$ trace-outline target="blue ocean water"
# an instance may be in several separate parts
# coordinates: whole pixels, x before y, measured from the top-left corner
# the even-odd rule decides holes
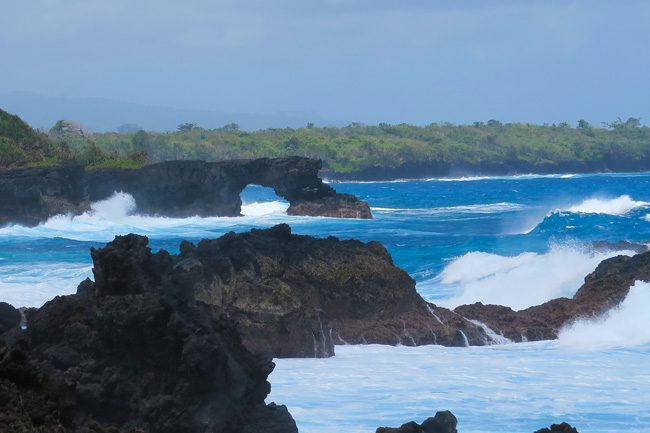
[[[243,193],[245,217],[177,219],[139,216],[132,197],[122,194],[94,205],[92,212],[76,217],[58,216],[35,228],[15,226],[0,228],[0,299],[18,306],[38,306],[56,295],[73,293],[81,279],[91,275],[90,246],[101,246],[115,235],[133,232],[149,235],[152,247],[176,251],[181,239],[194,240],[288,221],[295,233],[381,241],[389,250],[397,264],[412,275],[422,296],[445,307],[477,301],[505,304],[517,310],[555,297],[572,295],[589,272],[604,258],[617,254],[590,248],[595,240],[647,242],[650,238],[650,173],[637,174],[565,175],[446,179],[400,182],[338,183],[333,185],[338,191],[355,194],[372,206],[375,220],[348,220],[286,216],[286,205],[267,189],[251,186]],[[557,342],[466,349],[434,347],[419,348],[363,346],[337,348],[337,358],[324,360],[278,360],[278,368],[272,375],[273,392],[269,399],[287,404],[303,432],[372,432],[379,424],[396,425],[412,419],[421,420],[441,409],[451,409],[460,417],[462,432],[532,431],[558,419],[572,421],[587,432],[650,432],[650,341],[649,288],[639,283],[635,296],[618,315],[580,324]]]

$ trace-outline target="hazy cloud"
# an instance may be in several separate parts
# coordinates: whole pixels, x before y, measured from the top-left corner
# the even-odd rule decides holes
[[[650,8],[643,1],[513,1],[321,0],[235,1],[103,0],[38,0],[4,3],[0,17],[0,91],[25,90],[39,93],[78,96],[100,96],[153,104],[246,112],[313,111],[329,118],[368,121],[407,121],[423,123],[442,120],[462,122],[492,118],[538,122],[571,120],[583,117],[598,121],[631,114],[650,120],[646,102],[650,96],[645,76],[650,64],[648,23]]]

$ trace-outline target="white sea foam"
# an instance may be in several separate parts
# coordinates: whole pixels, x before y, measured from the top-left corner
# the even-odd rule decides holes
[[[37,238],[49,238],[60,237],[75,240],[109,241],[116,235],[133,232],[145,235],[154,236],[164,233],[165,236],[194,237],[208,236],[213,237],[238,227],[249,225],[268,226],[289,220],[294,224],[305,221],[307,217],[293,217],[285,215],[288,204],[282,201],[256,202],[242,205],[243,217],[201,217],[175,218],[143,216],[137,214],[137,205],[131,195],[117,191],[111,198],[92,204],[90,211],[78,216],[64,215],[53,216],[43,223],[35,227],[27,227],[16,225],[0,228],[0,236],[13,236]]]
[[[270,202],[257,202],[246,204],[247,203],[242,204],[241,211],[242,215],[247,216],[259,216],[275,214],[285,214],[289,206],[289,203],[284,201],[274,201]]]
[[[30,262],[7,265],[0,265],[0,301],[6,302],[18,307],[39,307],[56,295],[65,295],[75,293],[77,285],[87,277],[92,277],[92,266],[87,263],[51,262]]]
[[[583,201],[568,208],[567,211],[571,212],[580,213],[608,214],[611,215],[623,215],[633,210],[638,208],[650,206],[650,203],[642,201],[635,201],[628,195],[622,195],[615,198],[590,198]]]
[[[382,213],[390,213],[423,214],[438,214],[461,213],[468,213],[487,214],[525,210],[526,206],[521,204],[504,202],[500,202],[498,203],[479,204],[455,206],[442,207],[420,208],[398,208],[376,207],[371,207],[371,210]]]
[[[623,253],[619,252],[604,252],[594,253],[578,247],[568,246],[553,246],[548,253],[541,254],[529,252],[514,256],[504,256],[483,252],[471,252],[455,259],[444,268],[440,275],[433,279],[418,283],[418,290],[423,296],[439,305],[452,308],[460,305],[478,302],[508,306],[517,310],[540,304],[554,298],[573,295],[581,285],[585,276],[594,270],[602,260]],[[453,293],[452,297],[445,299],[437,299],[441,293]]]
[[[480,181],[487,180],[528,180],[553,178],[562,179],[569,179],[577,176],[574,174],[519,174],[521,175],[499,176],[472,176],[450,177],[442,177],[425,179],[428,181],[453,182]]]
[[[421,422],[439,410],[450,409],[459,419],[459,431],[465,433],[532,432],[561,420],[571,423],[581,432],[600,433],[648,433],[650,429],[648,406],[650,383],[648,379],[648,352],[641,349],[581,352],[558,346],[553,342],[543,342],[477,347],[443,347],[439,346],[401,347],[371,345],[353,346],[336,346],[336,357],[325,359],[276,359],[277,367],[270,376],[272,391],[267,400],[286,403],[302,433],[370,433],[380,426],[398,426],[410,420]]]
[[[600,317],[580,320],[568,326],[559,333],[559,345],[575,348],[592,348],[629,347],[650,344],[650,314],[648,310],[650,306],[650,284],[638,281],[631,287],[627,296],[619,306],[607,312]]]

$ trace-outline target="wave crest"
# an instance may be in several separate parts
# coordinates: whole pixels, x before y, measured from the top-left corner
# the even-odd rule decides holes
[[[590,198],[568,208],[567,212],[582,213],[605,214],[614,215],[624,215],[635,209],[650,206],[650,203],[642,201],[635,201],[628,195],[622,195],[613,199],[597,198]]]
[[[602,260],[621,254],[621,252],[605,252],[593,253],[584,248],[565,246],[553,246],[549,252],[543,254],[528,252],[514,256],[505,256],[483,252],[471,252],[455,259],[445,267],[437,278],[417,285],[420,293],[437,304],[445,307],[454,308],[460,305],[478,302],[508,306],[517,310],[540,304],[555,298],[573,295],[582,284],[585,276],[593,271]],[[451,297],[444,299],[431,299],[438,293],[452,293]],[[629,256],[634,253],[626,252]]]

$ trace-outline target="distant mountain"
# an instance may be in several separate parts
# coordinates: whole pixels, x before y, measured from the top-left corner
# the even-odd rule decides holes
[[[319,126],[343,126],[346,122],[334,122],[323,119],[318,116],[305,113],[281,113],[265,115],[176,108],[144,105],[102,98],[73,98],[45,96],[21,92],[11,92],[9,93],[0,93],[0,107],[21,117],[33,127],[48,130],[60,119],[72,120],[86,126],[94,132],[116,131],[121,127],[131,129],[135,126],[151,131],[174,131],[179,124],[189,122],[205,128],[218,128],[231,123],[237,123],[243,130],[254,130],[270,128],[303,127],[309,123],[313,123]]]

